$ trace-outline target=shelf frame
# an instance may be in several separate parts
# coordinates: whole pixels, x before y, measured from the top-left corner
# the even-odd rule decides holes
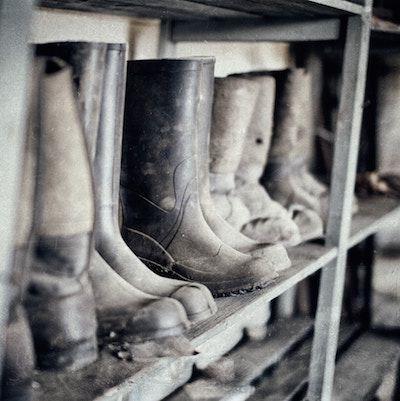
[[[161,26],[159,52],[159,57],[174,57],[176,53],[176,43],[183,41],[288,41],[297,42],[337,40],[342,38],[342,24],[346,24],[345,51],[343,65],[343,81],[339,114],[340,118],[335,141],[335,151],[332,181],[332,204],[329,217],[326,251],[321,257],[287,276],[283,275],[270,289],[254,297],[252,304],[241,311],[244,316],[254,308],[277,297],[315,271],[323,269],[310,368],[308,401],[327,401],[331,399],[347,253],[349,248],[379,228],[383,222],[376,222],[362,232],[351,235],[351,209],[358,151],[369,44],[372,0],[366,0],[365,6],[342,0],[306,0],[303,7],[321,12],[321,16],[312,20],[255,18],[215,20],[211,18],[201,22],[185,20],[163,20]],[[3,148],[8,150],[3,156],[0,167],[4,166],[3,193],[0,197],[1,205],[0,221],[2,225],[3,247],[0,253],[2,286],[9,278],[13,247],[13,236],[15,229],[16,204],[21,172],[23,142],[27,109],[25,103],[28,71],[30,60],[28,41],[29,29],[35,0],[3,0],[1,4],[0,25],[0,53],[7,62],[1,64],[1,95],[3,105],[0,109],[2,131],[10,134],[1,137]],[[210,331],[200,324],[189,333],[194,345],[202,349],[206,356],[217,337],[229,327],[234,328],[235,324],[233,314],[218,323]],[[0,338],[4,338],[4,330],[8,307],[7,291],[0,291]],[[211,0],[205,1],[184,1],[186,6],[190,3],[204,5],[195,10],[205,10],[212,16]],[[43,0],[43,4],[60,8],[75,1]],[[227,1],[217,1],[216,12],[228,12]],[[286,7],[291,3],[286,0],[272,0],[276,7]],[[11,62],[10,53],[11,47],[18,62]],[[0,343],[0,361],[3,351],[4,343]],[[324,10],[331,10],[330,16],[324,15]],[[241,11],[235,8],[232,16]],[[189,9],[185,9],[182,15],[186,16]],[[10,110],[10,92],[13,106]],[[178,2],[168,1],[170,5]],[[297,8],[301,3],[296,0]]]
[[[327,265],[322,271],[310,366],[309,383],[307,398],[310,401],[331,401],[333,383],[344,285],[352,217],[352,206],[355,182],[359,146],[369,49],[371,16],[372,0],[366,0],[366,9],[370,11],[361,16],[348,17],[342,72],[343,80],[340,99],[331,182],[331,197],[326,239],[327,246],[338,246],[338,255],[335,262]]]
[[[30,32],[30,23],[33,12],[33,0],[1,0],[0,5],[0,131],[0,148],[2,152],[0,159],[0,180],[2,187],[0,194],[0,295],[0,361],[3,361],[6,328],[7,324],[10,299],[10,279],[14,253],[14,244],[17,216],[17,207],[22,173],[23,151],[25,140],[25,123],[27,115],[28,73],[30,69],[31,57],[28,41]],[[2,366],[0,362],[0,378]]]

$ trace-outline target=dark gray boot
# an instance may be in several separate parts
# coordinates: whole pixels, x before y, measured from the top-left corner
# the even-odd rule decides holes
[[[215,313],[216,309],[215,302],[210,292],[204,285],[196,283],[189,283],[159,276],[153,272],[141,262],[123,240],[121,236],[118,224],[119,190],[122,131],[125,85],[125,46],[119,45],[109,45],[107,50],[106,73],[104,83],[103,100],[97,144],[97,150],[94,165],[94,173],[98,191],[97,206],[98,204],[97,223],[95,231],[96,247],[101,255],[120,276],[135,287],[154,296],[171,297],[181,302],[185,309],[189,320],[196,321],[206,319]]]
[[[39,125],[36,129],[39,140],[38,172],[37,181],[37,201],[35,205],[34,220],[35,236],[33,257],[26,304],[35,344],[38,366],[44,369],[78,369],[97,359],[96,322],[95,307],[91,284],[88,277],[88,268],[94,217],[93,197],[90,173],[84,140],[81,128],[78,110],[72,87],[71,71],[62,61],[47,58],[44,62],[44,70],[39,79]]]
[[[269,245],[265,243],[255,241],[245,236],[229,224],[217,211],[211,197],[210,189],[209,166],[210,133],[211,125],[211,119],[214,85],[214,59],[208,58],[202,59],[202,68],[200,78],[200,101],[198,115],[198,162],[199,194],[200,202],[203,214],[207,223],[216,235],[226,244],[240,252],[246,253],[256,256],[262,256],[274,263],[277,270],[288,267],[290,264],[286,251],[282,245]]]
[[[209,228],[203,217],[198,196],[196,144],[196,114],[199,104],[199,81],[202,64],[200,60],[158,60],[132,61],[128,63],[127,87],[122,158],[121,190],[123,210],[123,235],[128,244],[142,260],[155,262],[170,273],[190,281],[198,281],[208,286],[214,294],[221,295],[265,286],[277,275],[271,263],[267,260],[242,254],[222,243]]]

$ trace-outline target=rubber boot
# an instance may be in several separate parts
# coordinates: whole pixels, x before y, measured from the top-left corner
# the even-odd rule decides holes
[[[98,218],[95,232],[96,248],[102,256],[116,272],[128,282],[137,288],[154,296],[171,297],[181,302],[185,309],[189,320],[196,321],[205,319],[216,313],[216,304],[208,288],[201,284],[195,283],[189,283],[159,276],[152,271],[140,261],[123,240],[118,225],[119,190],[121,150],[125,80],[125,46],[119,45],[109,45],[107,54],[106,71],[100,125],[94,169],[95,179],[99,193],[97,201],[98,209],[97,214]]]
[[[310,76],[302,69],[296,69],[279,72],[274,74],[277,84],[274,123],[274,132],[267,167],[262,182],[274,199],[289,210],[294,210],[294,219],[300,228],[303,240],[321,237],[323,233],[323,224],[321,217],[327,215],[328,203],[328,192],[326,187],[316,181],[308,171],[308,167],[312,145],[312,118],[311,101],[311,87]],[[304,209],[296,213],[299,209],[298,205]]]
[[[199,202],[197,176],[197,139],[196,114],[199,104],[199,79],[202,64],[200,60],[180,60],[149,60],[128,62],[127,87],[122,157],[121,192],[123,219],[122,234],[130,247],[143,260],[155,262],[169,273],[190,281],[197,281],[207,285],[214,295],[222,295],[250,290],[267,285],[277,275],[272,264],[267,260],[242,254],[225,245],[215,235],[204,220]]]
[[[250,220],[250,212],[240,199],[234,193],[234,175],[239,163],[243,147],[246,129],[250,121],[252,111],[257,99],[257,90],[256,85],[245,85],[245,81],[235,78],[216,78],[214,82],[214,92],[210,144],[209,152],[210,156],[209,172],[211,197],[217,211],[231,226],[238,230]],[[240,112],[240,118],[232,119],[232,115],[237,117]]]
[[[123,98],[118,99],[118,94],[122,97],[125,81],[125,46],[118,44],[79,42],[63,42],[40,45],[37,50],[42,54],[56,54],[72,65],[73,74],[81,111],[85,134],[94,171],[101,174],[95,174],[95,192],[96,220],[94,230],[95,242],[100,233],[112,238],[113,233],[120,236],[118,227],[111,227],[107,212],[110,201],[110,194],[120,186],[112,182],[114,168],[112,160],[114,148],[105,147],[104,140],[110,138],[113,144],[116,118],[114,113],[122,106]],[[129,341],[140,341],[144,339],[157,338],[181,333],[188,328],[188,319],[182,305],[174,299],[158,298],[133,287],[116,273],[95,250],[89,272],[93,286],[101,332],[118,331]],[[121,249],[114,248],[115,258],[121,253]],[[116,301],[114,294],[118,294]],[[177,290],[177,296],[181,295]]]
[[[246,207],[248,214],[234,227],[239,227],[245,235],[257,240],[272,243],[279,242],[294,246],[300,242],[299,230],[282,208],[277,208],[275,204],[270,216],[265,216],[264,207],[262,217],[255,213],[252,202],[247,203],[253,208],[250,210],[236,192],[235,185],[235,174],[239,167],[243,153],[248,130],[259,95],[259,86],[257,82],[234,76],[215,80],[215,88],[211,137],[210,156],[211,186],[214,201],[219,212],[223,213],[217,200],[224,192],[229,194]],[[279,214],[275,219],[271,219],[278,210]],[[266,199],[261,191],[261,199]]]
[[[210,190],[209,167],[209,158],[210,136],[214,80],[214,66],[215,62],[213,58],[203,58],[200,79],[200,98],[199,109],[197,117],[198,129],[198,166],[199,188],[199,195],[202,212],[207,223],[215,234],[226,244],[240,252],[246,253],[256,256],[263,256],[275,264],[275,269],[279,270],[290,266],[290,261],[287,255],[286,251],[282,245],[270,245],[255,241],[245,236],[235,229],[225,220],[218,213],[211,198]]]
[[[272,127],[275,92],[275,80],[271,77],[256,77],[252,78],[243,78],[249,83],[256,83],[258,92],[257,100],[247,129],[239,165],[235,173],[235,192],[249,210],[252,218],[242,228],[242,232],[250,237],[258,240],[267,239],[272,243],[282,243],[289,246],[297,245],[301,240],[299,230],[286,209],[271,199],[269,195],[259,182],[266,164],[272,133]]]
[[[9,318],[5,338],[5,351],[2,363],[1,392],[1,399],[5,401],[30,401],[32,394],[32,378],[34,366],[34,358],[32,336],[26,317],[23,302],[26,289],[28,274],[28,252],[32,229],[33,206],[35,187],[37,142],[34,137],[34,126],[37,113],[37,89],[35,85],[31,90],[31,95],[23,162],[22,180],[18,208],[18,218],[16,230],[15,247],[10,285],[7,289],[10,296]],[[40,68],[39,64],[33,71],[33,77],[36,78]],[[31,82],[36,82],[34,78]]]
[[[39,145],[37,187],[37,193],[34,216],[35,238],[33,259],[31,265],[31,274],[26,303],[36,351],[38,367],[44,369],[59,369],[72,370],[80,368],[94,361],[97,357],[96,322],[95,307],[91,284],[88,275],[88,267],[91,248],[94,212],[91,180],[84,140],[80,123],[78,110],[72,88],[71,70],[60,60],[54,59],[46,59],[43,73],[39,79]]]

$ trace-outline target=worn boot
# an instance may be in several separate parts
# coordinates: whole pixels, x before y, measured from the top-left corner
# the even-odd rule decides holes
[[[91,178],[84,140],[81,129],[78,111],[72,88],[71,71],[63,62],[55,59],[46,59],[43,73],[39,80],[39,144],[37,187],[37,199],[34,218],[35,235],[34,252],[31,268],[32,271],[27,296],[28,315],[32,329],[38,366],[44,369],[77,369],[90,363],[97,358],[96,324],[95,307],[91,284],[87,273],[91,248],[94,214]]]
[[[312,239],[322,236],[323,228],[321,217],[327,215],[328,203],[328,189],[318,182],[308,171],[312,144],[312,132],[311,88],[310,76],[302,68],[274,73],[277,81],[274,126],[274,132],[265,175],[262,180],[268,191],[274,199],[289,210],[294,209],[294,218],[301,230],[303,240]],[[303,211],[297,212],[299,204]]]
[[[120,45],[110,45],[107,52],[106,73],[104,84],[103,101],[100,120],[100,125],[94,169],[95,179],[99,193],[97,201],[98,208],[97,219],[97,225],[95,230],[96,248],[102,256],[118,274],[135,287],[154,296],[170,297],[180,301],[186,310],[189,320],[196,321],[205,319],[216,313],[216,305],[209,290],[204,285],[196,283],[189,283],[160,276],[156,274],[141,262],[126,244],[122,238],[118,224],[120,164],[125,84],[125,47]]]
[[[197,141],[196,113],[199,105],[199,81],[202,62],[198,60],[158,60],[132,61],[128,63],[127,87],[124,132],[122,153],[121,195],[123,215],[123,235],[129,246],[143,260],[157,268],[156,263],[170,273],[190,281],[198,281],[208,286],[214,294],[220,295],[255,289],[266,285],[277,276],[272,264],[267,260],[242,254],[222,243],[209,228],[202,215],[198,194],[196,155]]]
[[[301,240],[299,230],[286,209],[276,202],[272,201],[265,189],[259,183],[265,167],[272,134],[272,127],[275,93],[275,80],[271,77],[248,77],[244,80],[257,84],[258,95],[245,136],[243,149],[239,165],[235,173],[235,192],[249,210],[252,218],[242,227],[242,232],[252,238],[260,240],[264,238],[273,243],[283,243],[289,246],[297,245]]]
[[[53,54],[59,56],[72,65],[73,75],[79,101],[84,128],[95,176],[95,204],[96,208],[95,239],[99,234],[106,235],[112,238],[112,234],[119,235],[118,226],[112,228],[108,213],[112,204],[109,196],[120,187],[112,181],[115,167],[113,163],[114,147],[106,142],[108,138],[114,143],[114,126],[119,123],[120,131],[122,123],[115,113],[123,104],[123,92],[125,84],[125,46],[118,44],[108,45],[104,43],[74,42],[61,42],[37,46],[40,54]],[[188,326],[188,320],[182,305],[175,300],[153,296],[133,287],[115,273],[105,260],[95,252],[90,266],[89,274],[93,285],[97,312],[102,332],[109,330],[118,330],[133,341],[139,341],[145,338],[156,338],[182,333]],[[113,248],[115,259],[122,253],[122,249]],[[113,293],[118,294],[117,302]]]
[[[216,79],[213,112],[210,153],[211,189],[218,212],[223,213],[218,200],[224,192],[232,197],[245,206],[248,214],[234,225],[239,227],[245,235],[259,241],[274,243],[280,242],[289,245],[297,245],[300,241],[299,230],[285,210],[272,202],[262,205],[255,211],[255,202],[246,198],[242,187],[241,197],[236,193],[235,176],[242,159],[247,157],[244,153],[245,142],[248,148],[257,150],[252,143],[253,138],[247,139],[247,131],[252,121],[252,117],[259,98],[259,84],[254,80],[235,77],[229,77],[221,79]],[[258,187],[251,185],[252,191],[261,189],[260,193],[253,193],[253,198],[260,197],[260,201],[265,203],[265,191]],[[263,99],[264,103],[271,104],[271,100],[265,93]],[[265,124],[269,122],[262,112]],[[268,128],[262,135],[268,135]]]
[[[34,133],[35,118],[37,114],[37,88],[33,87],[31,95],[30,108],[23,162],[22,184],[19,199],[14,258],[9,290],[10,297],[9,318],[6,330],[4,358],[2,362],[1,393],[1,399],[5,401],[30,401],[32,393],[32,377],[34,365],[34,361],[32,337],[23,306],[23,301],[26,289],[28,274],[29,242],[31,238],[33,207],[35,187],[37,142]],[[39,64],[34,70],[33,78],[37,77],[40,68]],[[32,82],[36,82],[34,78]]]
[[[242,234],[228,223],[217,211],[211,198],[210,189],[209,166],[209,158],[210,136],[212,107],[214,80],[214,59],[210,58],[203,58],[200,79],[200,98],[199,109],[197,117],[198,127],[198,163],[199,195],[202,212],[207,223],[213,231],[224,243],[241,252],[250,254],[254,256],[263,256],[274,263],[276,271],[289,267],[290,263],[286,251],[282,245],[270,245],[252,240]]]

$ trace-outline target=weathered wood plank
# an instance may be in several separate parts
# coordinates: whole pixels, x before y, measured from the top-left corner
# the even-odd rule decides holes
[[[400,352],[400,344],[395,341],[375,335],[367,333],[358,338],[348,351],[342,356],[337,364],[333,389],[332,401],[371,401],[380,385],[383,379],[385,372],[390,368],[393,361],[399,358]]]
[[[196,356],[175,358],[169,357],[157,359],[153,362],[143,363],[118,360],[107,352],[102,352],[98,360],[89,366],[76,372],[57,373],[53,372],[41,372],[36,374],[34,380],[39,385],[35,388],[33,401],[86,401],[90,400],[107,401],[124,397],[128,399],[146,401],[155,401],[163,398],[188,381],[191,375]]]
[[[173,26],[172,37],[175,42],[188,41],[245,41],[249,42],[264,41],[292,42],[334,40],[338,39],[340,34],[340,20],[336,18],[322,19],[307,19],[303,20],[285,19],[256,19],[213,20],[207,21],[206,23],[198,21],[176,21]]]
[[[269,331],[266,339],[259,341],[250,341],[242,345],[228,354],[226,358],[233,359],[235,367],[235,379],[237,384],[248,384],[262,375],[265,370],[276,364],[290,352],[292,348],[305,339],[312,331],[313,324],[310,319],[302,318],[296,318],[292,319],[282,319],[268,326]]]
[[[290,400],[296,395],[298,391],[306,386],[308,375],[308,363],[311,353],[311,338],[303,343],[300,347],[290,354],[268,375],[263,379],[259,386],[257,386],[254,395],[249,398],[249,401],[285,401]],[[348,325],[344,325],[340,330],[339,339],[339,349],[345,345],[358,329],[358,327]]]
[[[166,19],[179,19],[198,18],[202,19],[215,18],[239,18],[252,16],[248,13],[202,4],[198,4],[183,0],[39,0],[38,4],[43,7],[91,12],[96,12],[119,15]]]
[[[343,0],[258,0],[190,0],[199,3],[212,5],[234,9],[240,11],[245,11],[264,16],[285,17],[306,17],[325,16],[342,15],[347,13],[361,14],[363,10],[362,6]]]
[[[392,225],[394,221],[400,217],[400,202],[395,199],[383,197],[372,197],[368,199],[359,199],[359,212],[352,218],[351,235],[348,246],[349,248],[359,243],[369,236],[383,229]]]
[[[171,18],[179,19],[192,18],[240,18],[250,14],[262,16],[285,17],[300,17],[331,16],[347,14],[362,14],[362,6],[343,0],[235,0],[40,0],[39,5],[44,7],[106,13],[164,19]]]

